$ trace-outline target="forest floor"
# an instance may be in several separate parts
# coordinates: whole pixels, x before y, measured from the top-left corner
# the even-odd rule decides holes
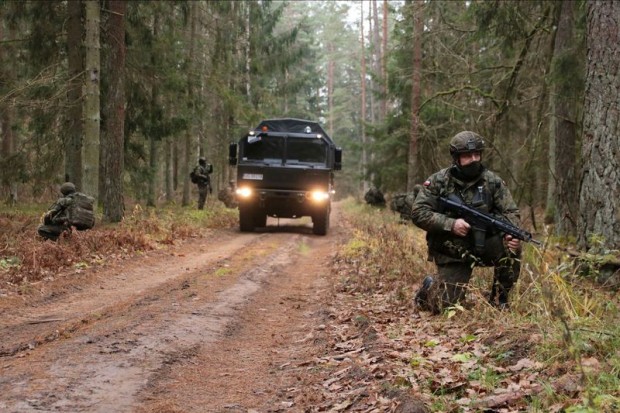
[[[336,204],[328,236],[313,236],[310,222],[268,219],[268,227],[252,233],[240,233],[236,228],[208,230],[206,235],[96,266],[76,266],[16,291],[0,290],[0,411],[13,412],[317,412],[333,412],[524,411],[534,395],[550,391],[566,395],[565,400],[577,397],[583,389],[580,378],[569,365],[544,365],[530,357],[531,350],[541,342],[540,333],[508,324],[504,314],[490,309],[488,319],[459,314],[437,317],[415,311],[410,305],[387,305],[391,299],[381,293],[362,294],[347,288],[339,253],[349,244],[353,230]],[[553,387],[543,387],[541,379],[550,375],[559,378]],[[596,359],[586,359],[582,366],[595,371],[600,368]],[[561,411],[567,402],[561,402],[546,411]]]

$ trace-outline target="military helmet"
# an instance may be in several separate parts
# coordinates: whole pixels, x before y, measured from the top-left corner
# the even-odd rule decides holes
[[[206,164],[206,158],[201,156],[198,160],[199,164],[204,165],[202,164]]]
[[[60,190],[61,194],[66,195],[76,192],[76,188],[74,184],[70,182],[66,182],[61,185]]]
[[[485,144],[484,140],[481,136],[474,132],[468,131],[463,131],[458,133],[451,139],[450,144],[450,154],[454,157],[458,156],[459,154],[475,152],[482,152],[485,148]]]

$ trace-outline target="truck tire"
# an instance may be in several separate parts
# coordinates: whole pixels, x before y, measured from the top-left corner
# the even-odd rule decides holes
[[[260,227],[258,228],[266,227],[267,223],[267,216],[265,211],[261,209],[255,211],[254,222],[255,227]]]
[[[251,207],[246,205],[239,205],[239,226],[241,232],[250,232],[254,231],[255,223],[255,214]]]
[[[312,218],[313,224],[313,233],[316,235],[326,235],[328,231],[329,225],[330,208],[328,206],[323,209],[315,213]]]

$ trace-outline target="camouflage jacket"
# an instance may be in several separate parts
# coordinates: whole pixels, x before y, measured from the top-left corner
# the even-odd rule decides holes
[[[68,213],[69,207],[73,204],[74,200],[72,196],[68,195],[60,198],[50,206],[44,218],[44,223],[48,225],[66,225],[69,218]]]
[[[199,179],[198,185],[201,186],[210,186],[210,179],[209,166],[207,163],[207,166],[197,165],[194,170],[194,172]]]
[[[429,177],[414,202],[411,217],[414,223],[419,227],[427,231],[427,240],[429,252],[429,258],[439,264],[463,261],[464,252],[472,253],[474,244],[472,231],[464,238],[452,234],[451,230],[457,217],[448,211],[441,211],[438,204],[438,197],[454,194],[470,205],[483,212],[489,213],[508,221],[514,225],[519,226],[520,220],[519,211],[505,182],[496,174],[485,168],[478,178],[470,182],[465,182],[456,178],[452,173],[452,167],[441,170]],[[485,237],[500,236],[503,234],[487,233]]]

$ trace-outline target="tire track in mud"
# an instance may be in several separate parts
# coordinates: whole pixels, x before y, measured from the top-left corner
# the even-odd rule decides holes
[[[220,241],[216,246],[210,243],[194,246],[193,254],[169,252],[170,256],[163,260],[160,256],[147,258],[135,257],[127,262],[117,263],[106,269],[99,269],[104,275],[99,277],[98,281],[89,283],[83,287],[78,279],[71,287],[72,291],[54,292],[49,298],[42,298],[37,302],[0,311],[0,337],[6,338],[0,344],[0,357],[13,356],[22,351],[27,351],[58,338],[60,334],[77,330],[83,325],[126,304],[135,302],[148,291],[161,285],[192,274],[197,271],[203,271],[210,266],[220,267],[230,256],[247,247],[248,243],[255,243],[257,238],[265,235],[219,233]]]
[[[175,262],[152,266],[153,271],[164,271],[151,283],[146,281],[125,290],[129,297],[118,297],[124,290],[116,289],[115,294],[103,294],[100,298],[107,301],[90,304],[88,320],[71,310],[72,296],[67,296],[54,305],[49,303],[35,310],[35,316],[42,316],[52,309],[60,316],[73,318],[74,322],[85,326],[58,333],[54,341],[46,345],[0,359],[0,410],[13,412],[48,411],[97,412],[130,411],[136,395],[147,383],[151,375],[172,359],[189,355],[197,348],[215,342],[222,337],[234,322],[236,315],[277,269],[290,264],[303,238],[300,234],[240,234],[236,242],[227,244],[230,250],[225,252],[220,248],[207,254],[178,261],[185,268],[197,266],[196,270],[179,275],[179,270],[174,271]],[[25,321],[23,317],[3,326],[3,334]],[[131,274],[124,273],[128,283]]]

